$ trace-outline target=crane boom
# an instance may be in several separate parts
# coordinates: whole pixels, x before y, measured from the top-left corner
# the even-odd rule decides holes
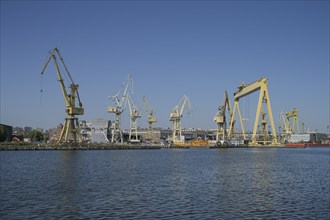
[[[56,48],[52,49],[54,50],[49,51],[50,55],[48,59],[41,72],[41,75],[43,75],[45,70],[48,66],[49,63],[52,58],[53,60],[55,65],[58,78],[58,79],[60,83],[63,95],[66,105],[67,106],[69,106],[70,105],[67,93],[66,88],[64,84],[64,81],[60,72],[60,70],[57,61],[55,53],[57,53],[59,57],[58,49]]]
[[[56,69],[57,76],[60,83],[62,93],[65,101],[66,107],[66,112],[68,116],[65,120],[58,142],[65,142],[72,141],[76,142],[78,136],[78,140],[82,140],[78,120],[74,115],[84,115],[84,109],[80,99],[78,91],[79,85],[74,83],[72,78],[64,62],[64,61],[57,48],[55,48],[49,51],[50,56],[48,58],[40,74],[43,75],[51,59],[53,59]],[[66,89],[62,75],[57,60],[57,56],[59,57],[68,77],[69,77],[71,83],[69,89],[70,87],[70,94],[68,94]],[[80,107],[76,107],[76,97],[78,98],[79,106]],[[74,140],[70,140],[70,133]]]

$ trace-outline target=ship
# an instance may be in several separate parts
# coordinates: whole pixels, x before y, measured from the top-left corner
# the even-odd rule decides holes
[[[287,140],[287,143],[284,144],[285,147],[330,147],[330,143],[329,139],[328,134],[314,133],[303,133],[301,134],[291,134]]]
[[[309,143],[288,143],[283,146],[287,147],[330,147],[330,142],[326,143],[318,143],[313,142]]]

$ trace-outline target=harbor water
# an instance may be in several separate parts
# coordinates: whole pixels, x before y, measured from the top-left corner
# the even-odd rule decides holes
[[[0,151],[1,174],[0,219],[194,219],[330,219],[330,148],[263,148],[257,149],[237,148],[235,149],[171,149],[149,150],[102,150],[80,151]]]

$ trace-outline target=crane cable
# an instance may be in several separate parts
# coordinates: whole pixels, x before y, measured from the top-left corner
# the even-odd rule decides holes
[[[44,82],[43,83],[44,79],[44,74],[42,73],[40,77],[40,105],[42,105],[42,98],[43,98],[42,96],[44,88],[44,84],[43,86]],[[48,59],[48,55],[49,53],[48,51],[46,56],[45,56],[46,58],[44,66],[46,65]]]
[[[44,79],[43,74],[41,74],[40,79],[40,105],[42,105],[42,101],[43,87],[43,77]]]

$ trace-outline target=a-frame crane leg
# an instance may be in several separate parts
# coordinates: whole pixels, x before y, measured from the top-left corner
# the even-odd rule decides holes
[[[272,139],[272,143],[273,145],[277,145],[278,144],[276,131],[274,123],[272,111],[271,106],[270,100],[268,92],[268,89],[265,90],[265,95],[267,106],[268,113],[270,121],[272,132],[273,137]]]
[[[67,119],[65,119],[62,129],[60,135],[59,140],[58,138],[58,143],[61,143],[63,139],[63,137],[65,132],[66,124]]]
[[[232,116],[230,121],[229,130],[228,138],[231,138],[233,134],[233,128],[235,113],[238,102],[236,101],[235,100],[233,111]]]
[[[72,119],[70,117],[66,119],[66,125],[65,138],[65,142],[67,142],[69,137],[69,134],[71,130]]]
[[[243,138],[245,141],[246,139],[245,130],[241,114],[240,107],[238,101],[237,102],[237,108],[239,117],[242,130]]]
[[[251,146],[258,145],[257,141],[256,140],[256,134],[259,121],[260,114],[262,106],[263,99],[265,94],[265,92],[262,88],[260,91],[258,102],[256,114],[255,119],[254,127],[252,137],[251,143],[250,144]]]

